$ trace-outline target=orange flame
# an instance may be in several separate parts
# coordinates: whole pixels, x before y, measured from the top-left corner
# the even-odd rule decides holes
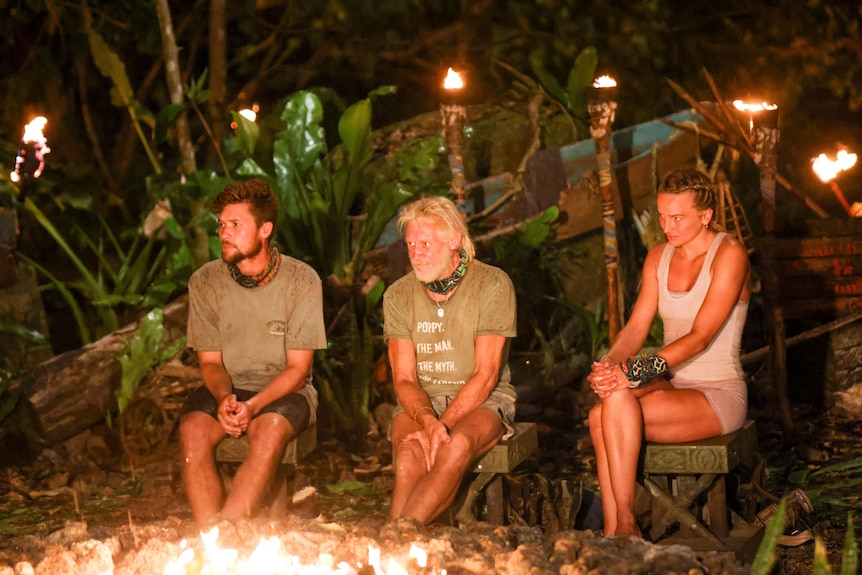
[[[464,87],[464,83],[459,73],[455,71],[450,67],[448,71],[443,85],[445,90],[459,90]]]
[[[43,134],[47,121],[46,117],[39,116],[26,125],[22,139],[22,148],[17,155],[15,169],[10,175],[10,179],[14,182],[19,182],[21,178],[21,170],[35,178],[39,178],[44,169],[44,155],[50,153],[50,149],[47,145],[47,140]],[[28,151],[33,154],[33,158],[28,157]]]
[[[824,152],[817,157],[812,159],[812,167],[816,175],[825,183],[835,178],[839,172],[847,170],[854,166],[857,160],[857,155],[854,153],[849,153],[843,149],[838,151],[835,160],[830,160]]]
[[[594,80],[593,87],[596,88],[607,88],[616,87],[617,83],[615,79],[608,75],[602,75]]]
[[[752,113],[754,113],[766,110],[773,110],[777,109],[777,105],[764,102],[758,103],[748,103],[738,99],[733,101],[733,105],[737,110]]]

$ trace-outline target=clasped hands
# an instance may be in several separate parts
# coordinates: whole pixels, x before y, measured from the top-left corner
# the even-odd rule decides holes
[[[449,443],[451,440],[447,426],[437,418],[434,422],[416,431],[410,433],[405,436],[404,441],[416,440],[421,447],[425,459],[426,471],[430,471],[436,459],[436,455],[439,448],[442,444]]]
[[[223,399],[219,406],[217,414],[218,420],[225,432],[234,437],[238,437],[246,431],[253,416],[252,410],[247,402],[238,402],[235,394],[230,394]]]
[[[630,384],[619,364],[610,361],[606,358],[602,358],[604,360],[592,363],[591,373],[587,377],[593,390],[602,400],[615,391],[628,388]]]

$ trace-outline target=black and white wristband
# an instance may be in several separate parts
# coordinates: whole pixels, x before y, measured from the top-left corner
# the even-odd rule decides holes
[[[662,376],[668,373],[668,368],[667,361],[663,358],[655,354],[651,353],[632,357],[619,364],[630,383],[629,388],[634,389],[649,383],[652,379]]]

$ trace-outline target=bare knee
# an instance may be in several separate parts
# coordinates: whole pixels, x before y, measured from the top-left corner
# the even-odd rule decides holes
[[[411,476],[421,475],[427,472],[424,452],[418,441],[414,440],[402,440],[397,445],[394,453],[396,476],[406,477]]]

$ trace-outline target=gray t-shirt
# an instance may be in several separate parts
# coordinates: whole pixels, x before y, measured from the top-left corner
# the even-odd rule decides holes
[[[511,338],[516,336],[516,301],[514,288],[508,275],[498,268],[473,260],[468,264],[467,271],[458,288],[445,304],[441,304],[444,314],[442,318],[438,316],[438,307],[412,272],[401,278],[388,288],[384,296],[384,338],[413,340],[417,363],[417,376],[423,389],[429,396],[456,395],[471,376],[475,368],[475,344],[477,336],[495,334]],[[507,341],[504,352],[496,390],[516,398],[507,359],[509,345]]]
[[[223,362],[235,388],[259,392],[274,377],[286,368],[286,351],[322,349],[326,347],[326,336],[323,316],[322,287],[319,276],[309,265],[283,254],[276,277],[265,285],[250,289],[238,285],[231,277],[227,264],[220,260],[211,261],[199,268],[191,277],[189,283],[189,319],[187,331],[187,345],[197,351],[221,351]],[[306,384],[311,387],[311,373]]]

